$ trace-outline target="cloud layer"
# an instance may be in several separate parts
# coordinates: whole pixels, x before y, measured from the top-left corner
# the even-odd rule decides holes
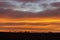
[[[36,13],[41,12],[47,10],[54,10],[59,8],[60,7],[52,6],[51,4],[56,2],[60,2],[59,0],[28,0],[30,1],[26,0],[25,1],[23,0],[0,0],[1,5],[2,3],[2,8],[7,9],[11,9],[17,11],[30,12]],[[5,6],[5,7],[4,8],[4,6]],[[0,6],[0,8],[1,8],[1,7]]]
[[[31,12],[24,12],[18,11],[14,11],[10,9],[4,10],[6,9],[1,8],[0,11],[0,18],[60,18],[60,9],[55,10],[51,11],[47,10],[47,11],[40,12],[36,14]]]
[[[35,32],[47,32],[47,31],[55,31],[55,32],[57,31],[57,32],[60,31],[60,0],[26,0],[24,1],[24,0],[0,0],[0,28],[1,30],[0,31],[6,30],[7,31],[7,30],[13,30],[14,29],[15,31],[18,30],[18,31],[25,31],[26,30],[26,31],[33,31],[33,32],[35,31]],[[15,30],[15,29],[17,29]],[[12,27],[12,28],[11,28]],[[34,30],[34,31],[33,30]]]

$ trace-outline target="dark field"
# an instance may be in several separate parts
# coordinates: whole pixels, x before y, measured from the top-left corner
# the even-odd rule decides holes
[[[13,40],[32,40],[30,39],[35,40],[35,39],[38,40],[50,40],[48,39],[52,40],[52,39],[54,40],[57,39],[55,40],[60,39],[60,34],[58,33],[50,33],[52,32],[46,33],[35,33],[23,32],[17,32],[19,33],[15,32],[16,33],[10,32],[0,32],[0,39],[4,40],[2,39]]]

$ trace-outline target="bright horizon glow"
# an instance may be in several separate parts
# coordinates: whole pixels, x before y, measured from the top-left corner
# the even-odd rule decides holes
[[[30,18],[22,19],[6,19],[2,18],[1,20],[0,18],[0,23],[18,23],[22,22],[29,23],[35,23],[46,22],[60,22],[60,19],[53,19],[49,18],[51,19],[47,18],[49,19],[43,18],[32,18],[28,19]]]

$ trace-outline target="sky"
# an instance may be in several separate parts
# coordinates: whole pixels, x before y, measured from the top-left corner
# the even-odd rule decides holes
[[[60,32],[60,0],[0,0],[0,31],[5,32],[13,31],[11,32],[15,31],[20,32],[21,31],[22,32],[26,31],[31,32]]]

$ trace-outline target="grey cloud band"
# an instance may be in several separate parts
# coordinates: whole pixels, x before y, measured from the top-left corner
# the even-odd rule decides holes
[[[5,5],[7,5],[7,4],[11,6],[3,7],[4,9],[11,9],[15,11],[23,11],[23,12],[33,12],[33,13],[38,13],[38,12],[41,12],[46,10],[55,10],[55,9],[58,9],[59,7],[55,7],[50,4],[55,2],[60,2],[60,0],[43,0],[43,1],[42,0],[37,0],[37,2],[36,1],[33,1],[33,2],[25,2],[25,1],[19,1],[19,2],[17,0],[0,0],[0,2],[6,2],[6,4]],[[4,4],[3,4],[4,5]],[[0,8],[1,8],[1,7]]]

